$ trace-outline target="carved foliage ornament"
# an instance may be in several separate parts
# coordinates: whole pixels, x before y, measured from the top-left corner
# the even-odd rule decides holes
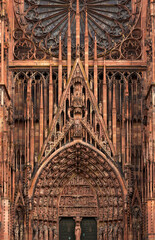
[[[24,36],[28,41],[25,45],[30,45],[29,41],[32,41],[35,45],[35,46],[48,55],[58,57],[59,39],[60,32],[63,45],[62,54],[65,59],[67,55],[67,42],[68,22],[70,18],[72,45],[72,52],[74,55],[76,42],[76,13],[78,4],[78,0],[49,0],[30,0],[20,1],[14,0],[14,6],[16,18],[20,27],[25,35]],[[98,54],[101,56],[118,45],[131,33],[135,26],[140,13],[141,1],[136,2],[136,13],[132,8],[132,0],[107,0],[103,1],[95,0],[79,0],[80,30],[80,49],[82,53],[84,50],[84,40],[85,30],[86,14],[88,19],[89,51],[90,56],[93,56],[94,42],[95,34],[97,41]],[[17,41],[16,46],[21,45],[24,39],[20,39],[21,43]]]

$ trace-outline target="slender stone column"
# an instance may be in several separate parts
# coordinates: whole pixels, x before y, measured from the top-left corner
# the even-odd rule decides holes
[[[103,117],[105,124],[106,128],[107,126],[107,90],[106,75],[106,67],[105,60],[104,58],[104,63],[103,78]]]
[[[41,91],[39,92],[41,92],[40,96],[41,94],[40,103],[40,119],[39,123],[40,127],[40,142],[39,144],[40,148],[40,152],[43,144],[43,88],[42,90],[43,87],[41,82]]]
[[[61,39],[61,35],[60,33],[59,40],[59,59],[58,74],[58,101],[60,104],[60,101],[62,93],[62,46]]]
[[[4,0],[2,0],[1,7],[2,5],[1,14],[1,77],[0,82],[3,83],[4,83],[4,28],[5,24],[4,21],[5,13],[4,4],[5,4]]]
[[[29,78],[27,85],[27,104],[26,115],[26,119],[27,123],[26,125],[26,129],[27,135],[26,133],[27,145],[27,164],[29,164],[30,160],[30,110],[31,94],[31,81]]]
[[[87,13],[87,9],[85,12],[85,70],[87,78],[88,78],[88,70],[89,72],[88,67],[89,52],[89,45],[88,30],[88,24]]]
[[[128,82],[127,80],[126,87],[125,97],[126,105],[126,119],[127,117],[126,126],[126,157],[125,159],[127,164],[129,164],[129,98],[128,94],[129,96],[128,89]]]
[[[30,139],[30,162],[32,170],[33,173],[34,161],[34,123],[33,108],[33,103],[31,103],[31,124]]]
[[[116,104],[115,89],[115,82],[113,82],[113,100],[112,115],[112,121],[113,135],[113,144],[116,152]]]
[[[44,128],[46,131],[47,125],[47,86],[45,82],[44,85],[44,107],[45,105],[44,110]]]
[[[96,33],[95,35],[94,50],[94,94],[97,104],[98,102],[98,83],[97,85],[98,78],[98,74],[97,59],[97,46]]]
[[[50,66],[50,73],[49,88],[49,125],[50,125],[53,118],[53,88],[52,73],[52,66]]]
[[[121,135],[122,147],[122,167],[124,172],[125,157],[125,101],[123,98],[122,107],[122,123],[121,127],[122,127],[121,131]]]
[[[69,9],[68,16],[68,30],[67,45],[67,77],[68,79],[70,74],[71,68],[71,33],[70,18],[70,11]]]
[[[80,47],[80,15],[79,4],[79,0],[76,0],[76,51],[78,46]]]

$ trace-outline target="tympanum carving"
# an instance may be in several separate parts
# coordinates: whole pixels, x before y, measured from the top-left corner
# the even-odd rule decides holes
[[[61,152],[52,159],[42,171],[36,184],[33,200],[33,221],[38,222],[42,221],[45,226],[45,219],[47,224],[58,226],[59,222],[59,217],[70,217],[68,216],[76,217],[77,215],[83,217],[98,217],[101,225],[105,225],[106,229],[105,236],[111,234],[118,225],[123,224],[123,219],[124,213],[123,208],[124,204],[122,192],[119,181],[118,181],[115,173],[111,168],[109,164],[95,152],[90,149],[80,144],[76,144]],[[115,227],[111,228],[107,225],[110,220],[114,225]],[[116,234],[114,236],[118,236],[119,226]],[[77,238],[80,232],[78,228],[77,233]],[[100,232],[100,239],[103,234],[101,230]],[[36,226],[34,229],[36,235]],[[58,234],[55,238],[58,239]]]

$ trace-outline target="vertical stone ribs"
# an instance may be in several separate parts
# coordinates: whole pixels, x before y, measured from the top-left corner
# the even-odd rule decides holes
[[[53,151],[57,149],[56,145],[60,147],[63,145],[78,138],[93,145],[99,149],[101,149],[106,152],[107,151],[109,156],[114,154],[114,150],[112,142],[109,138],[107,130],[103,119],[102,118],[102,110],[98,108],[95,98],[91,89],[81,62],[78,57],[74,64],[70,77],[68,81],[67,86],[64,86],[64,91],[60,101],[59,109],[55,102],[55,115],[50,127],[49,134],[42,149],[39,161],[43,161],[41,159],[42,155],[44,160],[48,153],[49,156],[49,151]]]

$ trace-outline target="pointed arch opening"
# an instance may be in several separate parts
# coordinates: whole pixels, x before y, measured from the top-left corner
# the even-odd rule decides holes
[[[41,227],[43,230],[46,226],[51,226],[48,230],[48,234],[55,229],[55,233],[56,239],[59,239],[59,218],[64,217],[71,217],[75,218],[79,215],[81,218],[88,217],[94,217],[98,218],[97,224],[100,231],[98,231],[98,236],[104,232],[105,236],[110,238],[110,236],[119,239],[118,234],[120,227],[123,235],[124,233],[124,210],[126,194],[126,188],[122,177],[116,165],[113,160],[107,159],[107,157],[96,148],[80,140],[76,140],[59,149],[46,159],[39,167],[34,177],[31,188],[29,192],[29,197],[32,198],[32,219],[36,226],[41,226],[37,223],[43,222]],[[37,229],[37,236],[39,240],[39,229]],[[113,231],[110,233],[110,228]],[[42,236],[44,236],[42,231]]]

